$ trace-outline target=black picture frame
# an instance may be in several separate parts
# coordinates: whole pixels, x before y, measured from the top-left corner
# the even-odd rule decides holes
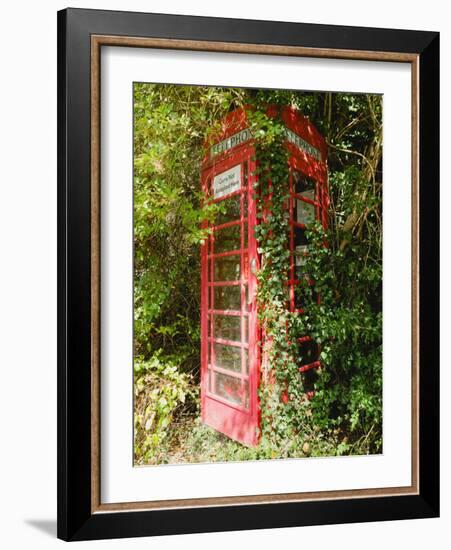
[[[69,9],[58,12],[58,537],[65,540],[78,540],[284,527],[310,525],[435,517],[439,516],[439,33],[431,32],[322,25],[77,9]],[[330,49],[330,57],[338,57],[333,51],[397,52],[418,55],[418,78],[419,247],[419,494],[295,502],[177,508],[96,513],[92,511],[91,370],[91,183],[91,35],[101,35],[250,44],[260,44]]]

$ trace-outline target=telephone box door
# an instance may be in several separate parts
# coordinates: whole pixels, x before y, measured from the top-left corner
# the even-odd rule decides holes
[[[202,265],[201,298],[202,364],[201,373],[202,421],[206,424],[235,440],[251,446],[258,444],[259,414],[257,392],[259,372],[258,330],[256,304],[256,273],[258,260],[254,229],[256,218],[256,207],[252,191],[252,175],[254,168],[251,158],[252,148],[248,145],[222,161],[204,170],[202,174],[203,191],[210,201],[217,203],[221,206],[214,223],[210,225],[210,235],[202,247],[201,258]]]

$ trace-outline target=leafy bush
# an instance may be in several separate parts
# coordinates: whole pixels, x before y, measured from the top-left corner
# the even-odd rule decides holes
[[[309,233],[310,247],[309,270],[315,283],[314,290],[322,296],[320,305],[316,304],[311,295],[308,310],[308,325],[311,336],[322,345],[321,359],[324,365],[315,383],[316,394],[312,404],[315,422],[322,427],[339,426],[349,435],[349,452],[380,452],[382,448],[382,271],[381,206],[380,187],[376,190],[377,196],[365,186],[366,200],[359,203],[355,189],[362,185],[361,174],[352,167],[338,174],[332,174],[330,180],[331,193],[335,196],[337,209],[344,214],[345,222],[325,232],[316,224]],[[352,226],[349,222],[350,217],[354,220]]]
[[[135,358],[134,373],[135,406],[134,423],[135,453],[136,463],[141,464],[151,463],[160,458],[173,423],[181,407],[188,401],[195,402],[198,395],[197,387],[193,385],[191,376],[180,372],[178,366],[169,360],[163,360],[157,352],[152,358],[146,361]]]

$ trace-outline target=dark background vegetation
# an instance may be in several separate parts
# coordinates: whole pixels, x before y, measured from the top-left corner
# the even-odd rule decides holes
[[[135,252],[134,302],[135,356],[135,464],[144,464],[379,453],[382,447],[382,96],[359,94],[259,90],[151,84],[134,84],[134,230]],[[199,174],[205,137],[225,114],[235,108],[254,101],[292,105],[309,117],[326,138],[329,148],[330,227],[327,236],[328,247],[318,247],[311,259],[316,285],[322,296],[321,306],[311,312],[311,333],[321,343],[323,368],[314,380],[315,398],[302,402],[289,444],[284,444],[283,438],[250,450],[199,423],[200,331],[200,244],[205,235],[200,228],[202,220],[215,217],[214,208],[201,209]],[[325,236],[312,234],[312,246]]]

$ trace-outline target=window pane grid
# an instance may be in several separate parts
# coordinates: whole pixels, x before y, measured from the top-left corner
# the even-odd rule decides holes
[[[248,267],[247,263],[248,245],[248,201],[247,162],[241,164],[241,180],[243,184],[240,190],[219,198],[211,202],[224,204],[222,212],[218,214],[215,225],[211,225],[211,233],[208,240],[208,271],[209,317],[208,321],[209,375],[208,389],[215,397],[239,408],[249,407],[248,368],[248,334],[247,287]]]

